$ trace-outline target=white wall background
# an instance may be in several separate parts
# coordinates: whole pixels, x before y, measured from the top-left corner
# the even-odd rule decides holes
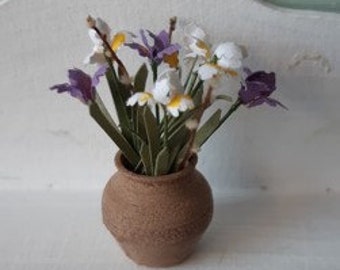
[[[198,22],[209,32],[212,42],[231,40],[248,46],[250,56],[247,61],[249,67],[277,71],[279,91],[274,95],[289,107],[289,111],[264,107],[252,110],[242,109],[237,112],[229,123],[223,127],[200,153],[199,167],[210,181],[215,190],[253,189],[276,193],[316,193],[340,191],[340,66],[340,16],[336,14],[285,10],[268,7],[251,0],[226,0],[204,1],[174,0],[170,1],[112,0],[93,1],[87,0],[68,1],[36,0],[32,1],[13,0],[0,2],[0,34],[1,40],[0,75],[0,189],[88,189],[101,188],[114,171],[113,157],[117,149],[88,115],[86,107],[66,95],[58,96],[47,89],[50,85],[65,81],[66,69],[73,66],[82,67],[82,60],[91,48],[84,21],[88,13],[106,19],[115,30],[127,29],[135,31],[142,27],[157,31],[167,24],[168,17],[173,15]],[[123,53],[123,58],[128,60],[130,73],[134,73],[138,66],[133,57]],[[103,92],[107,90],[103,84],[99,91]]]

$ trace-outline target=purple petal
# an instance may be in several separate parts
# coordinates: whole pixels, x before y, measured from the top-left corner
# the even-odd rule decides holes
[[[147,47],[148,51],[151,51],[151,46],[149,44],[146,36],[144,30],[140,30],[140,34],[142,39],[143,44]]]
[[[164,30],[162,30],[156,37],[153,33],[149,32],[150,36],[154,39],[155,43],[155,47],[159,50],[162,50],[170,45],[169,42],[169,34]]]
[[[137,43],[126,43],[128,44],[124,44],[132,49],[137,50],[140,56],[145,57],[151,58],[150,57],[150,51],[145,47]]]
[[[99,83],[100,81],[100,77],[104,76],[105,75],[108,68],[108,66],[106,65],[101,65],[95,73],[92,78],[92,87],[96,87]]]
[[[71,85],[70,92],[69,90],[70,95],[80,100],[82,103],[87,104],[87,102],[91,99],[86,98],[83,93],[79,88],[73,87]]]
[[[69,84],[67,83],[55,85],[50,88],[51,90],[55,90],[56,89],[58,93],[68,92],[71,96],[78,98],[81,101],[87,105],[89,101],[94,100],[95,93],[95,89],[92,85],[92,81],[90,76],[79,69],[75,68],[68,71],[68,75],[70,83]]]
[[[270,95],[271,93],[270,89],[267,84],[264,83],[260,81],[254,81],[250,82],[246,81],[246,85],[247,91],[251,92],[254,96],[261,95]]]
[[[274,107],[279,106],[287,110],[288,110],[288,108],[280,102],[278,100],[271,98],[266,98],[265,102],[269,105]]]
[[[71,88],[70,84],[66,83],[62,83],[64,84],[58,84],[51,87],[50,86],[50,90],[57,90],[57,93],[69,92],[70,90],[70,86]]]
[[[157,57],[161,59],[163,59],[164,55],[170,55],[174,53],[179,51],[180,47],[180,45],[178,44],[173,44],[169,46],[163,50],[159,52],[158,51]]]
[[[79,69],[75,68],[73,69],[68,70],[68,74],[71,85],[77,87],[77,88],[86,90],[91,89],[92,85],[92,80],[90,76],[84,72]]]
[[[255,100],[254,100],[247,104],[249,105],[247,107],[249,108],[261,105],[267,100],[264,98],[259,98]]]
[[[274,72],[268,73],[267,73],[263,71],[258,71],[253,73],[246,78],[246,82],[260,82],[266,85],[267,85],[268,89],[272,92],[276,89],[276,83],[275,74]]]

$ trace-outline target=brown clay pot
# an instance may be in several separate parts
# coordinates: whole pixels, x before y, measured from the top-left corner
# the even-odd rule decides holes
[[[194,248],[211,221],[213,210],[213,203],[211,189],[204,177],[195,168],[197,161],[197,156],[193,157],[188,166],[179,172],[167,175],[154,177],[135,174],[124,167],[124,159],[120,152],[116,155],[115,163],[118,170],[108,182],[103,192],[102,205],[103,221],[107,228],[116,239],[128,257],[139,264],[155,267],[169,266],[177,264],[183,261],[193,252]]]

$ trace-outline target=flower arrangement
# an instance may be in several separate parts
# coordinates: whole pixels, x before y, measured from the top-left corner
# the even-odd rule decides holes
[[[209,44],[206,33],[194,23],[185,24],[182,28],[185,37],[182,45],[173,42],[172,35],[176,27],[176,18],[171,18],[168,31],[163,30],[156,34],[148,30],[140,30],[139,36],[127,31],[117,32],[111,39],[111,29],[101,18],[95,19],[89,16],[87,20],[90,38],[94,45],[93,50],[84,63],[98,65],[97,70],[92,77],[79,69],[73,68],[68,71],[69,82],[52,86],[50,89],[62,93],[67,92],[88,106],[90,114],[93,118],[121,150],[131,170],[137,173],[153,176],[173,173],[185,167],[189,159],[234,112],[242,106],[250,108],[264,104],[286,108],[278,101],[270,97],[276,89],[275,73],[262,71],[253,72],[242,65],[246,54],[245,49],[232,42],[225,42],[213,47]],[[130,48],[146,61],[132,78],[118,54],[123,47]],[[113,120],[96,90],[104,75],[109,86],[119,123]],[[239,79],[240,85],[236,98],[215,92],[216,87],[223,85],[223,79]],[[218,99],[230,104],[229,109],[224,113],[219,108],[202,122],[202,117],[207,110]],[[150,72],[152,76],[152,86],[148,88],[147,83]]]

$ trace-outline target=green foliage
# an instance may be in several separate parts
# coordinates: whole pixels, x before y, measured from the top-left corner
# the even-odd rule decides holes
[[[220,122],[221,115],[221,111],[219,108],[200,128],[197,132],[196,135],[194,144],[196,148],[200,148],[203,144],[213,133],[216,129]]]

